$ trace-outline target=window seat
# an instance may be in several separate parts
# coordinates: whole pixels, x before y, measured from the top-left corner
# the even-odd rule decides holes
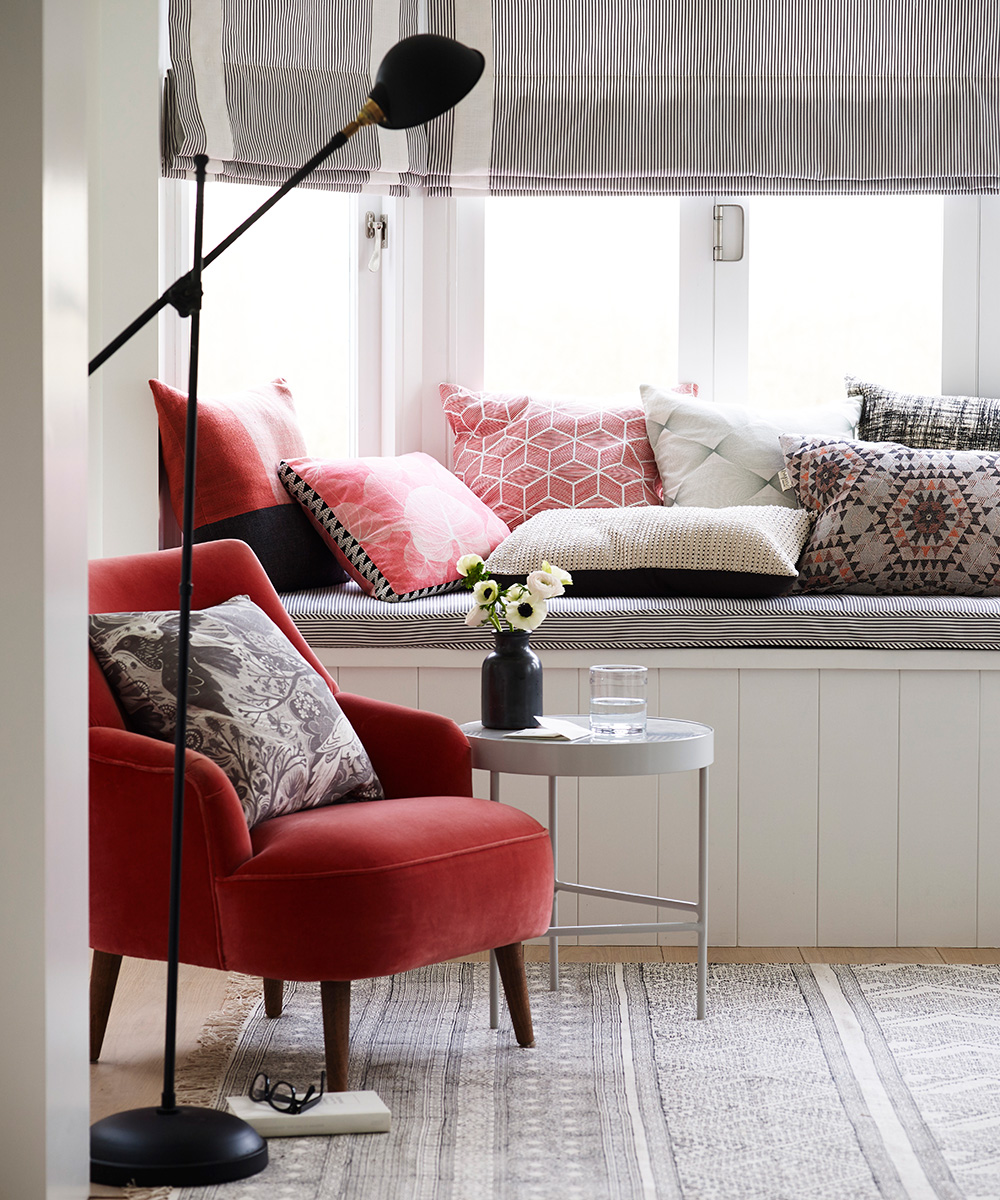
[[[531,635],[535,650],[622,650],[710,648],[773,648],[919,650],[1000,650],[1000,598],[933,596],[863,596],[835,594],[758,599],[650,598],[588,598],[569,595],[551,601],[547,620]],[[485,651],[489,646],[488,629],[468,629],[463,619],[472,601],[467,591],[390,604],[365,595],[354,582],[329,588],[283,594],[283,604],[308,643],[315,649],[403,647]]]

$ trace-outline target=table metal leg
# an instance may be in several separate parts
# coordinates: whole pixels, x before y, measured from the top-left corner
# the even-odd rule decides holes
[[[698,920],[697,1003],[697,1019],[705,1018],[707,972],[707,947],[708,943],[707,908],[708,825],[709,771],[708,767],[702,767],[699,772],[699,851],[698,874]]]
[[[550,775],[548,783],[548,822],[553,858],[554,878],[558,881],[558,809],[557,778]],[[557,990],[559,985],[558,937],[554,935],[549,937],[550,990]],[[551,924],[554,927],[558,926],[558,885],[553,892]]]
[[[499,1029],[499,972],[495,952],[491,949],[489,953],[489,983],[490,1005],[490,1029]],[[490,772],[490,801],[499,803],[500,797],[500,772]]]

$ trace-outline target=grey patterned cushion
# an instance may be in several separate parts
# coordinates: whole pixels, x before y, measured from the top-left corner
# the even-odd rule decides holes
[[[963,396],[931,396],[902,393],[846,376],[848,396],[861,398],[861,412],[858,425],[858,439],[870,442],[892,442],[915,448],[1000,451],[1000,399]]]
[[[687,505],[716,508],[740,505],[764,505],[797,506],[794,493],[784,491],[777,477],[784,464],[778,438],[781,433],[812,433],[844,437],[852,437],[860,403],[854,400],[840,406],[809,407],[789,413],[781,410],[754,412],[733,405],[709,403],[644,385],[640,389],[645,410],[647,431],[662,482],[664,505]]]
[[[862,594],[938,594],[968,596],[1000,596],[1000,455],[986,452],[919,449],[896,444],[782,436],[781,440],[789,473],[804,508],[817,515],[813,532],[800,559],[798,589],[813,592],[852,592]]]
[[[723,508],[645,506],[619,509],[552,510],[537,514],[512,532],[487,559],[486,568],[503,583],[540,568],[543,561],[550,561],[573,574],[572,596],[698,595],[735,597],[776,595],[789,589],[797,577],[796,562],[811,529],[811,514],[797,509],[758,505]]]
[[[239,596],[214,607],[192,612],[187,745],[216,762],[233,783],[250,828],[262,820],[303,809],[340,802],[383,799],[382,789],[364,748],[324,680],[303,658],[269,617],[246,596]],[[178,612],[159,612],[96,614],[90,616],[90,644],[134,731],[169,742],[175,737]]]

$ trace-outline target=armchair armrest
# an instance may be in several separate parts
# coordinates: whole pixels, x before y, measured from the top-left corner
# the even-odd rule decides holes
[[[90,730],[90,836],[91,944],[95,949],[153,959],[166,957],[173,789],[173,745],[120,729],[96,726]],[[186,751],[181,930],[181,960],[214,967],[224,966],[214,881],[228,875],[252,855],[250,836],[238,797],[223,771],[199,752]]]
[[[471,753],[467,739],[454,721],[440,715],[340,691],[336,699],[368,752],[387,798],[403,798],[415,795],[451,795],[472,796]]]

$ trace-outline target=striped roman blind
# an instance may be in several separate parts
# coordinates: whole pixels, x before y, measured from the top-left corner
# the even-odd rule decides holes
[[[183,143],[167,173],[186,173],[192,153],[207,152],[217,176],[279,183],[360,108],[381,55],[396,39],[421,29],[453,36],[483,52],[488,64],[482,81],[452,113],[410,134],[362,130],[321,175],[321,185],[347,190],[369,187],[405,194],[663,194],[682,195],[899,193],[986,194],[1000,190],[1000,0],[268,0],[170,0],[171,47]]]
[[[165,93],[164,174],[194,178],[194,155],[209,155],[209,178],[278,186],[359,112],[371,89],[373,77],[384,54],[397,40],[417,32],[417,0],[169,0],[169,35],[171,70]],[[420,185],[422,173],[412,173],[427,159],[425,130],[393,131],[365,127],[313,174],[308,185],[353,192],[368,189],[401,195]]]

